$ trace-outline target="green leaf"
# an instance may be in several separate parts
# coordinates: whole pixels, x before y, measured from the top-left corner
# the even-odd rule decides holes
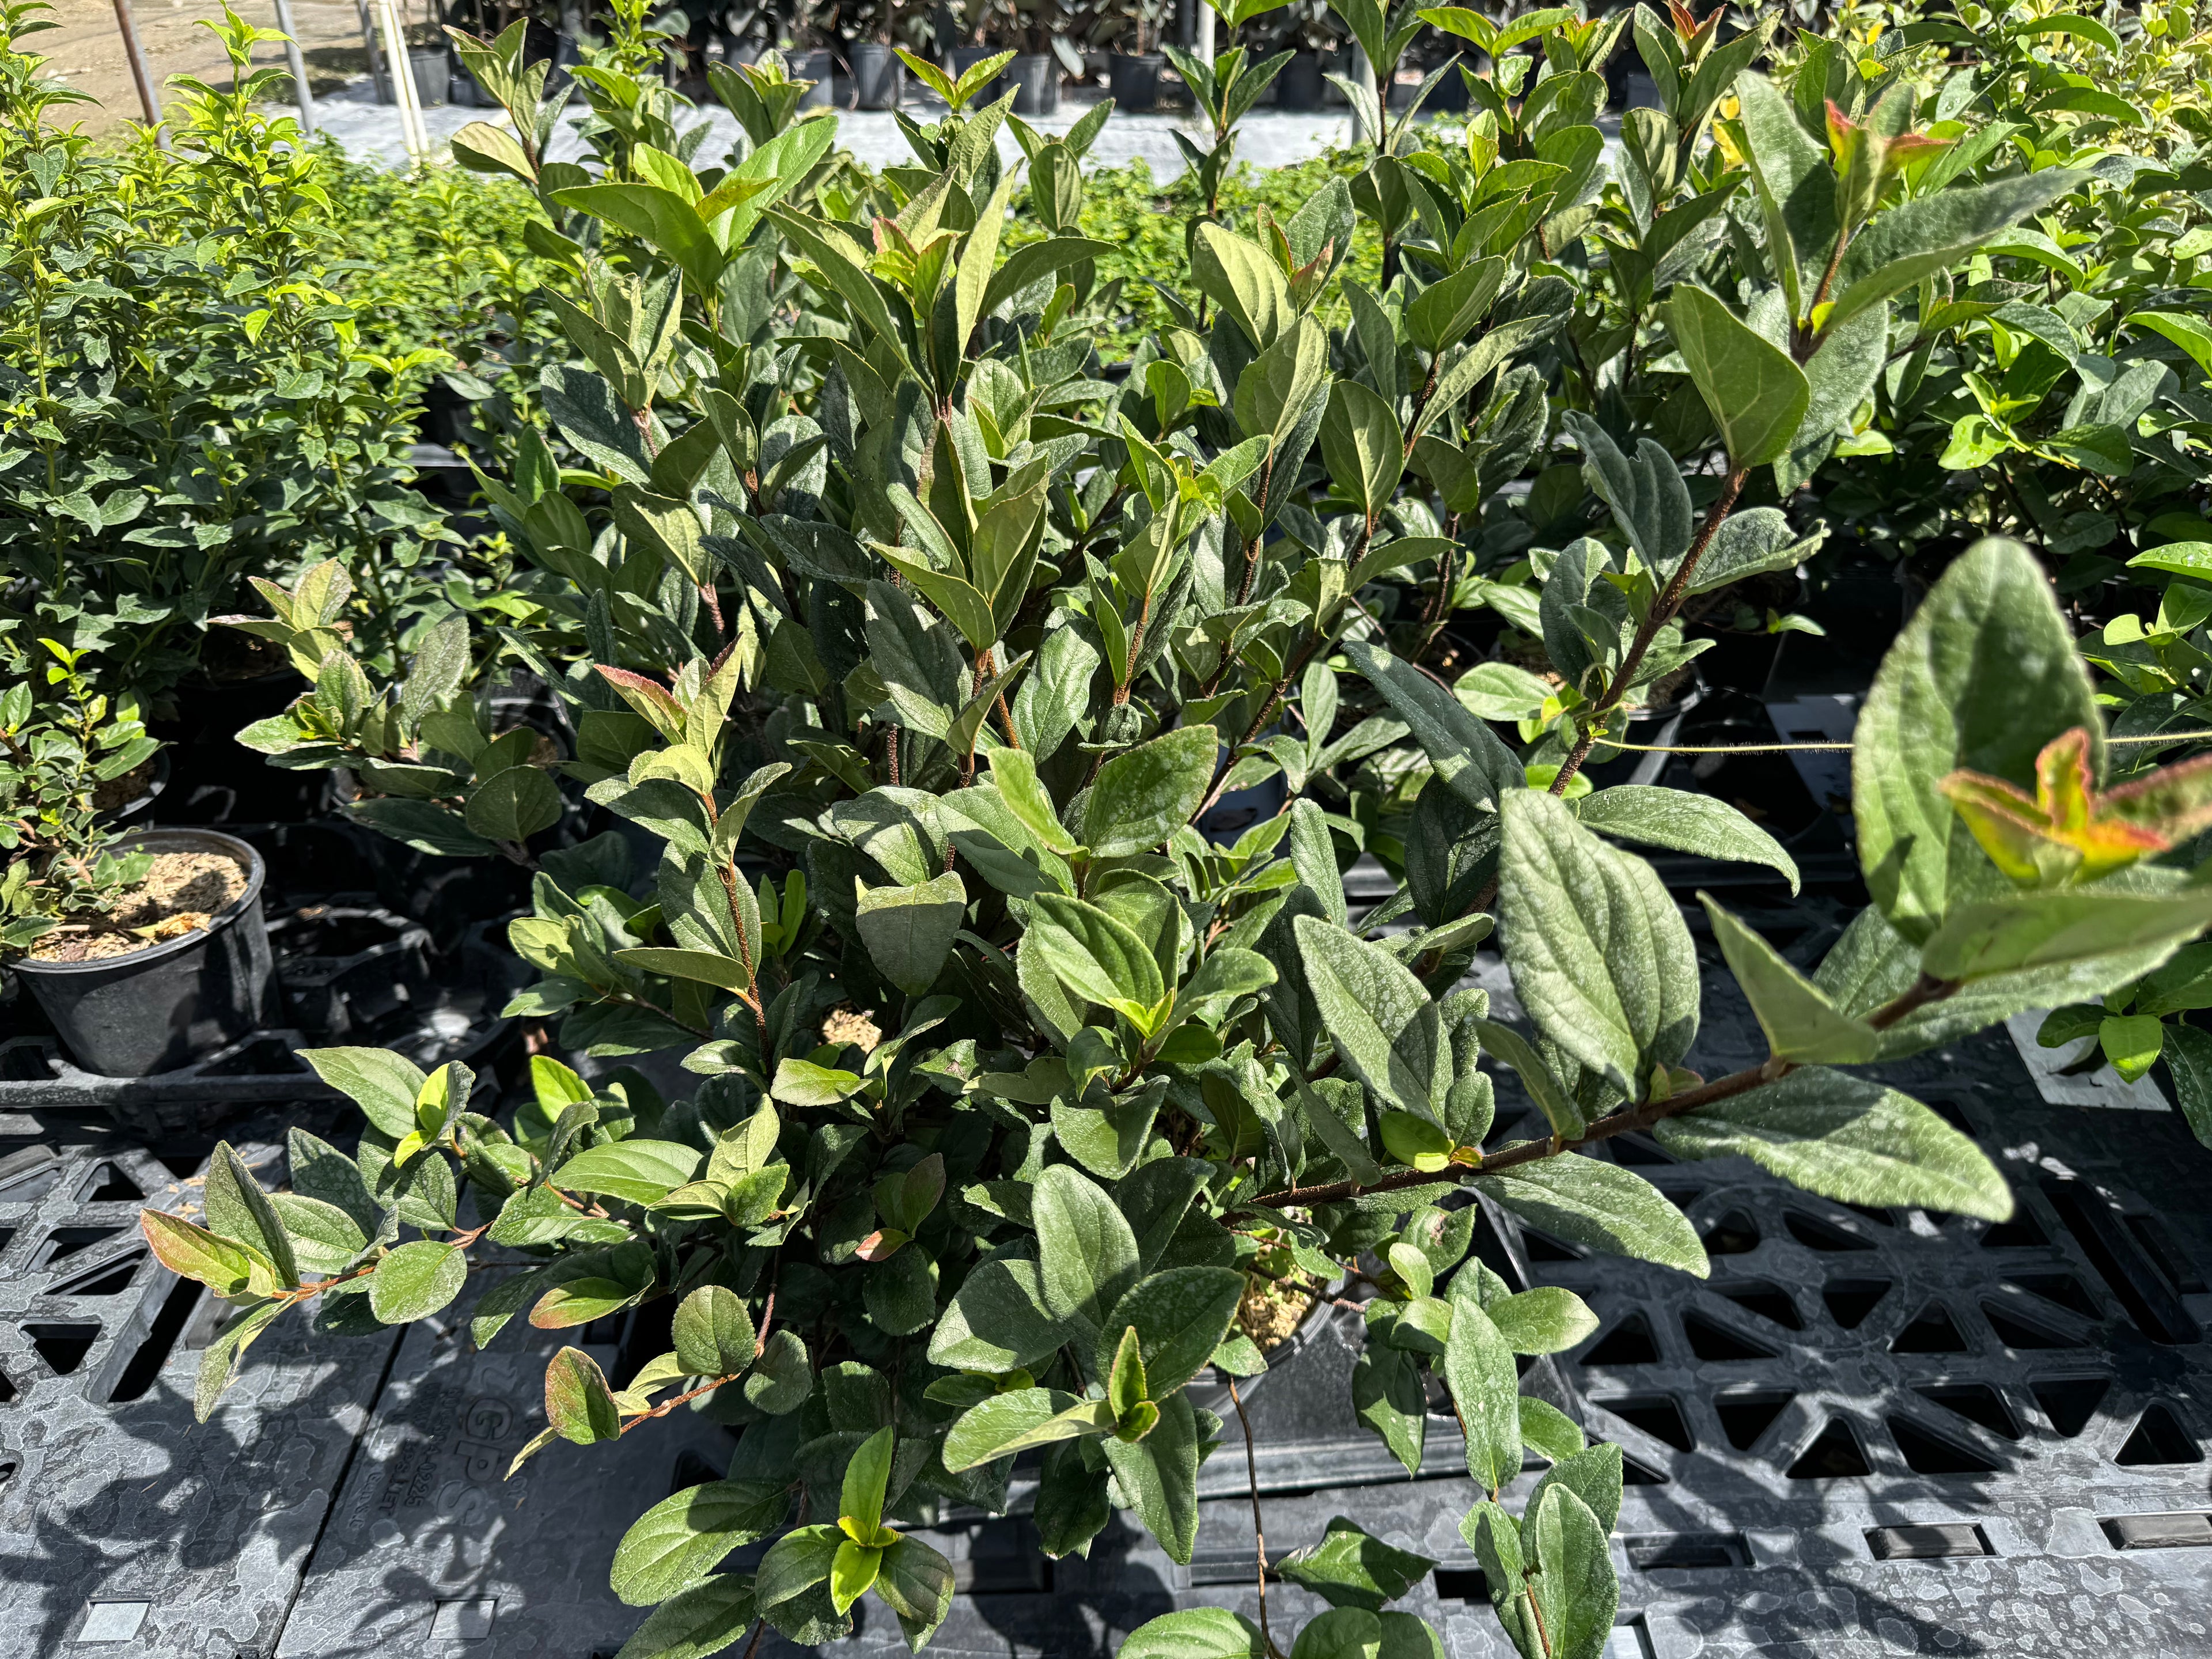
[[[1455,1305],[1443,1369],[1464,1431],[1468,1471],[1486,1491],[1494,1494],[1519,1474],[1522,1461],[1517,1405],[1518,1377],[1512,1349],[1496,1324],[1474,1303],[1462,1298]]]
[[[947,1432],[941,1454],[947,1470],[956,1473],[1031,1448],[1067,1439],[1109,1434],[1115,1426],[1115,1413],[1104,1400],[1087,1401],[1059,1390],[1034,1388],[1011,1391],[988,1398],[965,1413]]]
[[[773,1332],[741,1386],[744,1401],[770,1416],[781,1416],[798,1409],[812,1392],[813,1376],[805,1341],[787,1328]]]
[[[787,1488],[781,1482],[757,1480],[712,1480],[679,1492],[650,1508],[628,1529],[617,1549],[610,1577],[611,1587],[626,1606],[653,1606],[667,1600],[712,1571],[732,1550],[769,1534],[781,1526],[792,1504]]]
[[[1015,172],[1008,168],[979,214],[961,250],[955,280],[957,350],[963,354],[983,312],[984,301],[997,257],[1006,210],[1016,183]]]
[[[1986,538],[1953,562],[1909,621],[1881,663],[1861,712],[1854,737],[1852,787],[1861,865],[1875,902],[1898,932],[1917,945],[1928,941],[1956,897],[1978,896],[1996,883],[1987,860],[1938,786],[1954,769],[1968,769],[2033,790],[2036,757],[2051,739],[2078,726],[2091,732],[2093,775],[2101,781],[2105,765],[2103,726],[2087,670],[2039,562],[2018,542]]]
[[[1441,1022],[1425,989],[1395,955],[1316,916],[1298,916],[1292,926],[1307,980],[1333,1044],[1347,1066],[1380,1099],[1402,1112],[1432,1118],[1439,1098],[1439,1068],[1449,1079],[1449,1053],[1441,1042]]]
[[[2173,1086],[2177,1106],[2193,1133],[2206,1147],[2212,1147],[2212,1035],[2177,1021],[2166,1027],[2163,1037],[2163,1054]]]
[[[2197,888],[2156,896],[2077,889],[1996,899],[1954,907],[1923,948],[1922,971],[1939,980],[1971,981],[2032,970],[2094,963],[2098,958],[2127,956],[2130,968],[2136,952],[2183,944],[2212,922],[2212,892]]]
[[[1202,1369],[1229,1331],[1245,1288],[1245,1274],[1228,1267],[1184,1267],[1167,1269],[1139,1280],[1117,1301],[1102,1329],[1094,1356],[1094,1375],[1103,1376],[1110,1367],[1120,1333],[1134,1328],[1146,1384],[1146,1397],[1157,1401],[1180,1389]]]
[[[452,1245],[425,1240],[402,1244],[384,1257],[368,1279],[368,1296],[372,1311],[385,1324],[404,1324],[439,1311],[456,1297],[466,1281],[467,1264],[464,1252]]]
[[[1786,878],[1794,895],[1799,889],[1799,873],[1793,860],[1775,840],[1733,806],[1712,796],[1654,786],[1621,785],[1597,791],[1576,804],[1577,817],[1585,827],[1620,839],[1704,856],[1762,865],[1775,869]]]
[[[1310,1620],[1299,1632],[1290,1659],[1443,1659],[1444,1647],[1437,1632],[1415,1615],[1393,1612],[1375,1613],[1362,1607],[1344,1607],[1332,1609]]]
[[[1054,1095],[1049,1109],[1053,1135],[1067,1153],[1091,1172],[1105,1179],[1118,1179],[1130,1173],[1143,1156],[1151,1140],[1161,1100],[1158,1090],[1139,1090],[1127,1098],[1099,1103],[1075,1103],[1062,1095]]]
[[[465,810],[465,819],[470,830],[494,841],[521,842],[557,823],[565,807],[558,789],[550,778],[533,766],[524,765],[496,773],[470,793]]]
[[[196,1379],[194,1402],[196,1421],[207,1422],[237,1370],[248,1346],[285,1310],[285,1303],[272,1301],[255,1304],[234,1318],[204,1350]]]
[[[1613,1629],[1620,1593],[1608,1552],[1607,1531],[1586,1504],[1562,1482],[1544,1488],[1523,1530],[1538,1570],[1528,1582],[1554,1659],[1601,1659]]]
[[[1839,268],[1833,307],[1822,325],[1826,331],[1838,328],[1864,310],[1949,267],[1978,244],[2040,211],[2084,182],[2086,173],[2066,168],[2051,168],[1975,186],[1944,190],[1909,200],[1877,215],[1850,246]]]
[[[1039,1176],[1033,1192],[1032,1212],[1038,1238],[1041,1288],[1047,1312],[1056,1320],[1075,1322],[1085,1334],[1085,1347],[1106,1323],[1108,1314],[1137,1279],[1139,1257],[1133,1233],[1121,1212],[1099,1187],[1069,1166],[1055,1164]]]
[[[1798,434],[1811,394],[1805,374],[1785,352],[1734,316],[1718,299],[1686,283],[1677,287],[1667,306],[1668,326],[1675,344],[1721,434],[1733,465],[1741,471],[1766,464],[1785,453]]]
[[[1825,260],[1837,237],[1836,179],[1825,149],[1808,133],[1789,100],[1765,76],[1747,71],[1738,76],[1735,85],[1754,191],[1761,210],[1769,253],[1792,321],[1804,317],[1819,273],[1804,269],[1808,260]]]
[[[771,1097],[779,1102],[797,1106],[820,1106],[836,1104],[864,1089],[868,1079],[858,1073],[787,1056],[780,1060],[771,1086]]]
[[[995,645],[998,635],[994,612],[989,600],[963,576],[936,569],[900,550],[878,543],[875,550],[889,563],[911,580],[951,623],[978,653]]]
[[[868,1437],[853,1454],[843,1474],[839,1513],[840,1526],[854,1540],[871,1544],[882,1526],[884,1504],[891,1474],[895,1437],[893,1429],[886,1425]]]
[[[956,1589],[954,1567],[943,1554],[915,1537],[904,1536],[884,1550],[874,1588],[878,1595],[897,1615],[911,1650],[918,1653],[951,1611]]]
[[[848,1541],[835,1525],[817,1524],[796,1528],[769,1547],[755,1573],[754,1594],[762,1610],[776,1608],[829,1579],[840,1547]]]
[[[703,1156],[697,1149],[672,1142],[634,1139],[590,1147],[562,1164],[550,1177],[551,1184],[563,1190],[608,1195],[645,1206],[665,1197],[671,1190],[691,1179]]]
[[[2149,1015],[2108,1016],[2099,1023],[2098,1041],[2101,1052],[2122,1082],[2133,1083],[2147,1073],[2160,1055],[2165,1028],[2160,1020]]]
[[[1333,1607],[1355,1607],[1378,1613],[1386,1603],[1404,1595],[1437,1566],[1437,1561],[1391,1546],[1369,1534],[1347,1518],[1332,1518],[1321,1541],[1284,1558],[1275,1567],[1282,1577],[1322,1597]]]
[[[1171,731],[1108,762],[1091,787],[1085,805],[1083,839],[1098,860],[1152,851],[1194,816],[1212,780],[1221,739],[1211,726],[1199,725]]]
[[[1394,410],[1387,401],[1361,382],[1341,379],[1333,384],[1319,433],[1324,462],[1334,483],[1345,490],[1371,520],[1390,501],[1403,471],[1405,453],[1403,432]]]
[[[596,1362],[578,1348],[562,1347],[548,1364],[544,1387],[548,1420],[554,1430],[574,1443],[585,1444],[617,1438],[621,1433],[621,1418],[605,1376]]]
[[[1641,1098],[1643,1081],[1656,1065],[1673,1065],[1687,1051],[1697,1026],[1698,979],[1694,949],[1672,898],[1644,861],[1610,848],[1577,823],[1565,801],[1526,788],[1503,798],[1504,833],[1499,896],[1509,968],[1522,1005],[1546,1037],[1632,1099]]]
[[[1581,1428],[1563,1413],[1542,1401],[1523,1395],[1518,1402],[1523,1445],[1555,1464],[1582,1452],[1586,1443]]]
[[[1194,1414],[1187,1393],[1178,1393],[1160,1402],[1158,1421],[1143,1439],[1129,1443],[1110,1435],[1100,1443],[1121,1492],[1171,1560],[1188,1565],[1194,1550],[1199,1516],[1197,1482],[1200,1453]]]
[[[217,1143],[202,1186],[204,1213],[210,1230],[257,1253],[270,1265],[279,1283],[288,1287],[298,1285],[301,1276],[289,1237],[276,1212],[252,1172],[228,1142]]]
[[[1155,1617],[1130,1633],[1119,1649],[1118,1659],[1267,1659],[1261,1630],[1245,1617],[1222,1607],[1199,1607]]]
[[[1819,549],[1826,536],[1825,527],[1800,538],[1779,510],[1767,507],[1736,510],[1719,526],[1696,568],[1686,592],[1692,595],[1715,591],[1758,574],[1795,569]],[[1800,438],[1812,428],[1809,420]]]
[[[1255,350],[1264,349],[1297,320],[1286,279],[1270,252],[1211,221],[1200,221],[1189,246],[1190,278],[1201,293],[1217,303],[1237,322]]]
[[[2122,326],[2151,330],[2181,347],[2205,374],[2212,376],[2212,328],[2203,317],[2180,312],[2142,311],[2131,313],[2125,319]],[[2149,562],[2155,555],[2171,553],[2172,549],[2160,549],[2130,562],[2136,565]]]
[[[856,921],[862,943],[884,978],[910,995],[921,995],[934,983],[948,957],[968,905],[964,885],[957,872],[948,872],[927,882],[904,887],[880,887],[862,890],[856,907]]]
[[[1598,1318],[1578,1296],[1559,1286],[1540,1286],[1490,1303],[1484,1310],[1516,1355],[1541,1355],[1563,1352],[1576,1346],[1598,1329]]]
[[[682,1590],[649,1615],[617,1655],[617,1659],[704,1659],[736,1644],[759,1616],[750,1575],[730,1574],[708,1578]]]
[[[970,1272],[932,1333],[927,1354],[932,1364],[952,1369],[1002,1374],[1030,1366],[1051,1354],[1066,1337],[1063,1325],[1047,1310],[1037,1264],[1030,1261],[1001,1259],[983,1262]]]
[[[1346,640],[1343,647],[1352,665],[1376,686],[1427,755],[1440,781],[1469,805],[1481,809],[1493,806],[1501,795],[1524,787],[1522,764],[1483,721],[1462,707],[1453,695],[1413,665],[1364,642]]]
[[[1512,1028],[1482,1019],[1474,1025],[1481,1046],[1515,1071],[1528,1095],[1537,1105],[1555,1133],[1566,1137],[1579,1136],[1588,1126],[1581,1109],[1534,1046]]]
[[[2002,1176],[1972,1142],[1920,1103],[1870,1080],[1819,1067],[1806,1067],[1774,1083],[1662,1121],[1656,1131],[1662,1145],[1679,1158],[1697,1158],[1741,1155],[1800,1187],[1842,1202],[1875,1206],[1914,1206],[2003,1221],[2013,1214],[2014,1200]]]
[[[1014,250],[993,276],[982,302],[982,315],[992,315],[1007,301],[1042,278],[1075,265],[1117,252],[1115,245],[1085,237],[1063,235],[1026,243]]]
[[[1079,843],[1063,827],[1049,795],[1037,778],[1036,760],[1025,749],[1001,748],[992,754],[991,781],[1022,826],[1055,852],[1070,854],[1080,850]]]
[[[1427,1402],[1418,1363],[1412,1352],[1371,1340],[1364,1345],[1352,1369],[1352,1397],[1355,1415],[1379,1437],[1412,1477],[1419,1473],[1424,1450]]]
[[[644,973],[662,975],[673,979],[710,985],[733,993],[750,988],[751,975],[742,961],[710,951],[662,947],[623,949],[614,953],[614,960],[624,966]]]
[[[709,1284],[687,1294],[672,1318],[672,1340],[677,1357],[690,1375],[709,1377],[732,1376],[744,1370],[756,1358],[757,1329],[742,1298],[725,1286]]]
[[[1601,1528],[1609,1534],[1617,1522],[1623,1498],[1625,1464],[1619,1446],[1602,1443],[1576,1449],[1555,1461],[1554,1467],[1540,1478],[1531,1493],[1526,1513],[1531,1514],[1543,1491],[1551,1485],[1565,1486],[1589,1508]]]
[[[577,186],[552,192],[560,204],[611,224],[648,243],[678,266],[695,294],[703,299],[715,295],[726,257],[686,198],[658,185],[634,182]]]
[[[1267,437],[1273,447],[1285,443],[1328,380],[1328,332],[1310,317],[1301,318],[1244,368],[1238,378],[1233,401],[1238,423],[1248,437]]]
[[[1702,1279],[1711,1272],[1704,1247],[1682,1212],[1651,1184],[1625,1168],[1568,1152],[1475,1177],[1476,1187],[1538,1230],[1601,1250],[1677,1267]]]
[[[1820,987],[1803,976],[1764,939],[1706,895],[1700,894],[1724,958],[1752,1006],[1774,1055],[1797,1062],[1863,1063],[1878,1056],[1882,1046],[1881,1035],[1862,1021],[1843,1013]]]
[[[1023,943],[1037,950],[1057,979],[1079,998],[1109,1007],[1127,1003],[1146,1010],[1158,1006],[1168,993],[1153,951],[1123,922],[1094,905],[1053,893],[1039,893],[1033,901],[1032,921]]]
[[[414,1103],[427,1075],[403,1056],[386,1049],[356,1047],[301,1049],[300,1053],[322,1080],[358,1103],[373,1127],[397,1139],[415,1129]]]

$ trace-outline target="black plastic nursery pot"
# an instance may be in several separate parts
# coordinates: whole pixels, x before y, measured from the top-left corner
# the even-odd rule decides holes
[[[1153,110],[1158,105],[1160,75],[1166,60],[1160,53],[1114,54],[1109,60],[1109,89],[1117,108],[1125,112],[1142,112]]]
[[[1295,53],[1276,82],[1276,100],[1278,108],[1297,112],[1316,111],[1322,106],[1325,86],[1322,58],[1316,53],[1301,51]]]
[[[1055,113],[1060,105],[1061,70],[1057,58],[1052,52],[1017,55],[1007,70],[1015,89],[1014,113],[1024,116],[1045,116]]]
[[[811,81],[814,83],[800,98],[799,108],[831,107],[833,100],[834,55],[828,48],[788,53],[789,72],[793,78]]]
[[[851,47],[851,63],[855,106],[866,110],[893,110],[899,106],[904,89],[905,66],[889,45],[865,41]]]
[[[262,910],[266,865],[255,848],[235,837],[209,830],[154,829],[125,838],[129,850],[217,853],[231,856],[248,872],[246,890],[200,930],[122,957],[77,963],[21,960],[14,965],[71,1057],[87,1071],[107,1077],[142,1077],[183,1066],[269,1023],[281,998]]]

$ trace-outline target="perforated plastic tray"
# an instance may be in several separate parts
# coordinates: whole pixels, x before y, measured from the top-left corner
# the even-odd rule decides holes
[[[201,1354],[226,1309],[152,1261],[135,1223],[146,1202],[189,1215],[198,1208],[198,1158],[158,1159],[91,1121],[54,1114],[0,1114],[0,1652],[10,1659],[79,1651],[215,1659],[268,1659],[397,1339],[391,1335],[348,1346],[313,1340],[297,1322],[281,1322],[253,1348],[242,1379],[207,1425],[192,1422],[192,1389]],[[246,1139],[240,1151],[258,1170],[281,1176],[276,1147]]]
[[[1573,1286],[1602,1321],[1581,1348],[1533,1366],[1526,1383],[1624,1449],[1632,1478],[1614,1547],[1624,1600],[1610,1659],[1859,1659],[1893,1655],[2212,1656],[2212,1161],[2170,1112],[2091,1110],[2046,1103],[2002,1030],[1890,1069],[1887,1076],[1978,1137],[2013,1180],[2021,1212],[2001,1225],[1814,1200],[1736,1161],[1680,1164],[1633,1136],[1609,1150],[1680,1203],[1712,1253],[1710,1280],[1583,1253],[1487,1211],[1477,1249],[1513,1281]],[[190,1426],[190,1386],[212,1306],[146,1261],[129,1224],[141,1199],[189,1206],[190,1176],[71,1120],[0,1117],[0,1656],[88,1651],[263,1659],[279,1654],[611,1656],[638,1620],[605,1589],[613,1545],[636,1513],[677,1486],[720,1474],[729,1443],[719,1429],[680,1413],[611,1454],[555,1446],[508,1484],[504,1464],[539,1424],[544,1335],[476,1355],[458,1328],[344,1343],[279,1330],[252,1351],[242,1384],[210,1425]],[[1441,1563],[1401,1605],[1436,1623],[1454,1659],[1507,1653],[1456,1522],[1474,1500],[1448,1413],[1431,1416],[1424,1478],[1411,1481],[1348,1413],[1357,1316],[1325,1310],[1248,1398],[1270,1557],[1315,1542],[1336,1514]],[[1245,1457],[1233,1413],[1224,1447],[1204,1466],[1199,1553],[1182,1567],[1118,1519],[1085,1559],[1042,1562],[1024,1516],[955,1518],[931,1535],[955,1562],[963,1593],[933,1650],[948,1655],[1108,1655],[1136,1624],[1180,1606],[1256,1607]],[[1735,988],[1709,961],[1705,1028],[1691,1062],[1709,1076],[1759,1057],[1755,1030]],[[1817,902],[1750,912],[1751,921],[1801,962],[1818,957],[1844,915]],[[847,1655],[904,1651],[895,1624],[866,1604]],[[1281,1583],[1269,1592],[1279,1639],[1320,1605]],[[591,1329],[582,1343],[612,1364],[614,1332]],[[1494,961],[1480,970],[1510,1013],[1510,989]],[[1525,1108],[1500,1086],[1501,1134]]]

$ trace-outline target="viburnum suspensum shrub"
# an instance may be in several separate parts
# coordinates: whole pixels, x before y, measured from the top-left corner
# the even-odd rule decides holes
[[[1010,106],[969,107],[1000,63],[951,79],[917,62],[950,112],[905,125],[916,160],[873,178],[848,165],[775,61],[724,74],[746,139],[707,159],[669,88],[621,73],[643,29],[579,73],[600,167],[544,161],[557,108],[515,31],[462,49],[515,129],[469,128],[456,152],[530,185],[575,252],[579,297],[554,303],[574,350],[538,387],[557,430],[483,489],[514,544],[558,588],[560,626],[500,640],[562,698],[568,755],[481,723],[463,619],[439,624],[405,678],[384,683],[317,629],[334,571],[283,599],[295,652],[323,653],[315,690],[245,737],[285,764],[354,767],[363,820],[431,852],[500,851],[537,871],[512,946],[540,975],[511,1007],[596,1060],[679,1057],[688,1093],[538,1055],[511,1116],[483,1110],[468,1073],[350,1048],[307,1056],[365,1115],[356,1156],[295,1132],[289,1190],[267,1194],[222,1149],[200,1221],[146,1213],[161,1257],[240,1305],[201,1373],[204,1413],[258,1332],[296,1306],[337,1335],[443,1310],[489,1251],[515,1262],[468,1310],[479,1344],[672,1301],[672,1346],[625,1377],[564,1346],[547,1369],[547,1427],[516,1461],[572,1457],[688,1407],[738,1431],[728,1475],[654,1504],[616,1554],[613,1588],[649,1614],[625,1656],[718,1651],[764,1620],[800,1644],[832,1639],[872,1594],[920,1649],[951,1605],[951,1566],[910,1531],[954,1503],[1002,1510],[1017,1460],[1034,1456],[1041,1547],[1080,1553],[1121,1508],[1183,1562],[1194,1548],[1199,1468],[1224,1426],[1188,1385],[1267,1364],[1237,1316],[1247,1294],[1358,1297],[1366,1328],[1352,1404],[1409,1473],[1424,1468],[1426,1380],[1449,1391],[1480,1498],[1463,1526],[1509,1637],[1528,1659],[1595,1659],[1613,1624],[1620,1455],[1517,1389],[1516,1358],[1578,1345],[1595,1320],[1570,1292],[1510,1290],[1468,1254],[1476,1194],[1554,1236],[1703,1275],[1705,1251],[1677,1207],[1601,1149],[1633,1130],[1684,1158],[1741,1157],[1836,1200],[2008,1216],[2002,1176],[1934,1111],[1852,1068],[1920,1052],[2028,1007],[2091,1000],[2155,968],[2212,918],[2180,852],[2212,800],[2201,769],[2112,789],[2103,717],[2044,569],[2018,542],[1982,539],[1949,565],[1888,654],[1867,699],[1853,763],[1857,848],[1872,903],[1810,973],[1705,901],[1771,1052],[1740,1073],[1693,1074],[1700,974],[1683,915],[1636,845],[1796,869],[1771,836],[1717,799],[1588,779],[1655,681],[1692,659],[1686,601],[1804,561],[1819,543],[1794,494],[1916,343],[1962,322],[1943,307],[1958,270],[2028,216],[2092,189],[2088,176],[1920,133],[1926,89],[1872,65],[1849,110],[1759,74],[1760,38],[1639,9],[1620,22],[1426,13],[1496,60],[1455,143],[1383,131],[1358,187],[1336,179],[1284,221],[1192,219],[1167,327],[1109,374],[1094,241],[1062,210],[1070,141],[1025,131],[1017,167],[995,145]],[[1548,661],[1521,707],[1495,675],[1454,693],[1424,659],[1468,604],[1510,610]],[[1297,1659],[1438,1644],[1366,1568],[1306,1574],[1342,1604],[1296,1638]],[[1270,1654],[1278,1633],[1220,1610],[1175,1613],[1133,1635],[1127,1653]],[[1662,94],[1611,160],[1597,126],[1607,57],[1632,30]],[[1314,315],[1364,215],[1384,246],[1385,287],[1346,283],[1342,327]],[[1399,891],[1358,914],[1342,872],[1387,821]],[[567,788],[624,821],[622,831],[545,851]],[[1499,949],[1520,1008],[1510,1023],[1465,977],[1480,946]],[[1541,1109],[1536,1139],[1492,1133],[1498,1076]],[[755,1572],[718,1570],[738,1545],[768,1539]],[[1232,46],[1213,66],[1214,95],[1249,67]],[[1356,8],[1382,61],[1403,42]]]

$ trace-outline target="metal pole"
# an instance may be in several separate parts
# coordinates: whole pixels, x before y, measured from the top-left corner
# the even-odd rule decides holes
[[[302,52],[297,39],[289,0],[273,0],[278,28],[285,38],[284,45],[290,73],[294,81],[301,127],[304,136],[313,137],[316,131],[313,105]]]
[[[161,130],[161,111],[151,75],[136,27],[130,0],[113,0],[114,9],[129,64],[147,124],[156,130],[157,141],[164,150],[168,147],[166,132]]]
[[[1215,61],[1215,39],[1216,16],[1210,4],[1203,4],[1199,9],[1196,20],[1197,34],[1196,56],[1202,62],[1210,65]]]
[[[1383,131],[1369,135],[1363,132],[1364,124],[1355,106],[1352,122],[1354,143],[1360,142],[1364,138],[1381,146],[1388,131],[1387,88],[1378,86],[1377,68],[1368,58],[1364,49],[1355,44],[1352,49],[1354,83],[1376,94],[1378,115],[1383,125]]]
[[[391,87],[375,35],[375,27],[372,21],[368,0],[355,0],[360,29],[364,40],[373,89],[379,101],[397,102],[397,94]]]

